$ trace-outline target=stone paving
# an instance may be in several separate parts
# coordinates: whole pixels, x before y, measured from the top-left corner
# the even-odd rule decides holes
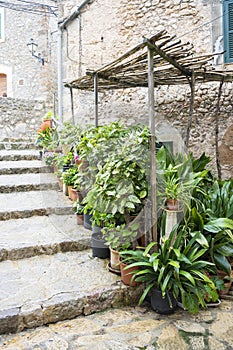
[[[141,307],[117,309],[111,309],[100,313],[87,316],[81,316],[75,319],[59,322],[55,324],[51,324],[47,327],[42,327],[32,330],[28,330],[15,335],[0,336],[0,346],[1,350],[113,350],[138,350],[142,349],[153,350],[233,350],[233,302],[227,301],[222,301],[221,305],[217,308],[209,308],[206,310],[201,310],[197,315],[193,316],[178,308],[173,315],[165,316],[151,311],[149,307]]]

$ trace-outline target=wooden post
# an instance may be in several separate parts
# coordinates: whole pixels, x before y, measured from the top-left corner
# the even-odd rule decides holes
[[[219,123],[220,105],[220,101],[222,93],[222,89],[224,82],[224,77],[223,77],[220,83],[218,93],[216,110],[215,117],[215,154],[216,164],[218,177],[221,181],[222,177],[221,166],[220,160],[219,147]]]
[[[98,73],[95,73],[94,76],[94,111],[95,123],[95,127],[98,127]]]
[[[70,90],[71,102],[71,106],[72,120],[73,125],[75,125],[74,115],[74,111],[73,96],[73,90],[70,86]]]
[[[154,87],[154,73],[153,54],[153,50],[148,45],[148,95],[149,111],[148,109],[149,115],[149,123],[151,135],[151,167],[150,171],[151,201],[151,234],[153,241],[158,242],[157,229],[157,209],[156,186],[156,150],[155,127],[155,110]]]
[[[192,79],[188,78],[189,86],[190,84],[191,93],[189,109],[188,123],[187,124],[186,135],[185,144],[188,150],[189,145],[189,141],[190,133],[192,122],[194,106],[194,102],[195,86],[195,76],[193,71],[192,74],[191,78]]]

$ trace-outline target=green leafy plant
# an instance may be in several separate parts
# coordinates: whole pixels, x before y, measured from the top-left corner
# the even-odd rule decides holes
[[[81,204],[80,204],[78,200],[75,200],[73,203],[72,207],[72,211],[76,214],[80,215],[84,214],[84,206]]]
[[[157,157],[158,167],[157,172],[158,190],[157,192],[160,204],[165,206],[168,199],[178,200],[183,208],[191,210],[193,202],[200,202],[197,193],[205,194],[205,190],[202,184],[209,177],[209,170],[203,168],[209,161],[209,159],[203,155],[199,158],[199,161],[194,159],[192,154],[184,155],[178,154],[173,156],[167,148],[163,147],[158,150]]]
[[[42,120],[44,121],[50,119],[54,118],[52,117],[54,116],[52,111],[50,110],[43,116]]]
[[[114,215],[118,213],[125,216],[125,221],[128,222],[130,213],[138,213],[143,206],[143,202],[148,194],[148,178],[149,167],[148,150],[145,146],[148,137],[147,130],[141,129],[132,130],[127,132],[127,139],[124,135],[118,140],[117,147],[109,150],[110,153],[105,156],[105,160],[98,163],[96,169],[98,169],[92,183],[89,188],[85,201],[87,208],[91,210]],[[92,171],[91,163],[89,166]],[[99,159],[96,153],[96,159]]]
[[[52,141],[53,139],[53,129],[48,126],[49,125],[44,125],[42,124],[41,128],[37,130],[37,134],[36,143],[39,147],[46,149]]]
[[[118,251],[118,252],[123,251],[130,248],[134,246],[137,241],[139,225],[138,223],[135,223],[131,224],[127,224],[129,225],[124,224],[114,227],[110,228],[106,228],[106,227],[102,229],[103,236],[105,239],[107,243],[111,248],[112,249]]]
[[[163,244],[159,244],[157,252],[152,251],[157,242],[152,242],[145,248],[125,252],[125,261],[129,260],[134,262],[128,265],[125,269],[137,266],[138,270],[133,274],[133,280],[146,283],[145,289],[139,301],[139,305],[143,302],[146,296],[152,288],[160,289],[164,297],[169,290],[173,295],[177,300],[180,296],[184,307],[190,312],[195,314],[199,309],[199,307],[206,307],[206,298],[215,301],[218,299],[218,294],[215,286],[212,280],[208,277],[206,272],[214,270],[214,264],[201,259],[205,253],[207,248],[200,246],[196,238],[200,236],[199,232],[194,234],[193,238],[184,245],[183,236],[183,232],[176,233],[177,227],[175,227],[171,233],[169,238],[164,240]],[[124,259],[124,251],[122,255]]]
[[[81,126],[77,124],[75,125],[69,122],[64,122],[61,128],[60,126],[58,130],[60,144],[63,145],[65,145],[69,147],[69,149],[76,146],[80,141],[82,132],[82,130]]]
[[[71,151],[69,152],[65,155],[64,154],[63,161],[63,165],[66,166],[71,166],[73,164],[74,158],[73,154]]]
[[[209,259],[215,263],[217,269],[224,270],[229,276],[231,269],[231,265],[228,257],[233,257],[233,198],[232,194],[233,186],[233,179],[224,181],[214,180],[211,186],[206,186],[206,194],[202,196],[201,201],[197,207],[193,207],[190,213],[185,217],[185,225],[191,229],[189,230],[198,230],[204,234],[208,243],[209,247],[206,253],[206,259]]]
[[[76,167],[72,167],[70,168],[64,172],[62,174],[62,178],[64,183],[69,186],[73,186],[76,179],[77,173],[78,173],[78,169]]]

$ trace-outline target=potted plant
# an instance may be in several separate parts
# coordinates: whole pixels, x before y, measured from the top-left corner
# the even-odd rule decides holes
[[[136,246],[137,245],[137,241],[139,225],[138,223],[129,223],[128,225],[124,224],[109,228],[104,227],[102,231],[105,239],[110,249],[110,271],[116,272],[120,272],[120,252]]]
[[[109,248],[100,228],[100,230],[96,230],[92,231],[91,239],[92,255],[93,257],[97,257],[103,259],[109,258],[110,256],[110,252]]]
[[[78,225],[83,225],[84,223],[84,206],[80,204],[78,200],[77,200],[73,202],[72,209],[75,214],[76,214],[77,222]]]
[[[43,156],[45,164],[51,167],[53,167],[56,159],[57,154],[56,152],[46,151],[45,151]]]
[[[48,125],[51,129],[52,127],[52,123],[53,113],[52,111],[48,111],[46,115],[42,118],[44,124]]]
[[[204,193],[204,188],[200,185],[208,178],[209,170],[204,169],[205,165],[209,162],[209,158],[203,155],[198,160],[194,160],[192,154],[184,155],[178,154],[173,156],[167,148],[163,147],[159,149],[157,156],[157,161],[158,167],[157,171],[158,189],[158,193],[159,201],[169,210],[173,210],[177,211],[186,209],[191,210],[192,202],[199,202],[196,193]]]
[[[232,269],[230,259],[233,255],[233,200],[232,196],[233,184],[233,180],[222,181],[214,180],[210,184],[206,189],[206,193],[201,195],[198,207],[193,207],[192,209],[185,218],[185,225],[194,230],[199,230],[204,235],[206,240],[208,243],[208,248],[205,255],[205,258],[213,262],[216,266],[216,270],[223,270],[229,277]]]
[[[73,160],[74,162],[73,154],[70,150],[66,155],[63,156],[63,159],[62,170],[65,171],[72,167],[73,167]]]
[[[62,174],[63,183],[68,187],[68,195],[71,200],[72,198],[72,190],[74,182],[75,181],[78,170],[75,166],[72,167],[68,169],[64,172]]]
[[[218,299],[218,294],[215,285],[212,280],[208,277],[206,272],[214,270],[214,264],[200,259],[206,251],[206,247],[201,247],[197,240],[200,240],[200,232],[194,233],[194,237],[184,244],[183,239],[183,232],[176,233],[177,227],[175,227],[168,238],[158,245],[158,251],[152,251],[157,243],[152,242],[145,248],[127,252],[128,258],[135,260],[125,269],[138,266],[138,270],[134,273],[133,278],[136,282],[145,282],[145,289],[139,301],[140,306],[150,291],[151,302],[152,308],[160,313],[170,313],[174,311],[178,298],[181,298],[183,306],[191,313],[196,313],[200,307],[206,307],[206,295],[210,299],[214,301]],[[159,294],[161,302],[157,303]]]
[[[134,287],[138,285],[140,283],[136,282],[136,281],[134,277],[134,273],[138,270],[138,266],[133,266],[129,267],[130,264],[132,264],[138,260],[136,259],[135,261],[134,258],[131,254],[131,251],[127,251],[122,250],[124,251],[120,251],[119,256],[120,254],[120,265],[121,277],[121,281],[125,284]]]

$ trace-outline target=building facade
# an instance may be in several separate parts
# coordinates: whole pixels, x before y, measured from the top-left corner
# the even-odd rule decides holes
[[[212,64],[215,68],[232,69],[233,53],[233,0],[173,0],[169,1],[157,0],[94,0],[77,2],[71,1],[61,1],[62,17],[66,18],[76,11],[76,16],[71,20],[62,33],[63,51],[63,82],[68,82],[86,74],[86,70],[95,70],[112,61],[142,41],[144,37],[148,38],[163,29],[183,42],[189,42],[193,44],[193,50],[198,55],[209,53],[215,53]],[[213,158],[213,170],[215,170],[216,142],[216,127],[217,99],[219,92],[219,83],[214,83],[208,84],[199,84],[195,86],[194,115],[191,131],[190,148],[196,155],[200,154],[204,151]],[[188,85],[172,87],[157,87],[156,92],[156,99],[157,118],[160,125],[161,138],[174,141],[179,136],[184,140],[187,127],[187,121],[189,110],[190,89]],[[142,88],[113,91],[106,91],[99,96],[99,109],[100,123],[107,123],[112,120],[120,119],[128,123],[148,122],[147,90]],[[232,83],[224,83],[220,100],[219,129],[219,138],[221,165],[224,177],[231,177],[233,172],[233,137],[232,133],[233,113]],[[92,92],[73,91],[74,115],[76,122],[87,123],[94,122],[94,98]],[[71,101],[69,89],[63,88],[63,114],[65,119],[71,119]],[[84,3],[81,11],[76,10]]]
[[[53,106],[53,97],[57,89],[57,5],[55,1],[43,0],[39,3],[19,2],[17,0],[10,3],[4,0],[0,6],[0,82],[1,138],[23,136],[24,134],[31,135],[33,128],[38,126],[44,113]],[[32,45],[26,45],[32,43],[31,39],[35,41],[33,56],[31,51]],[[10,120],[10,127],[4,125],[9,125]]]

